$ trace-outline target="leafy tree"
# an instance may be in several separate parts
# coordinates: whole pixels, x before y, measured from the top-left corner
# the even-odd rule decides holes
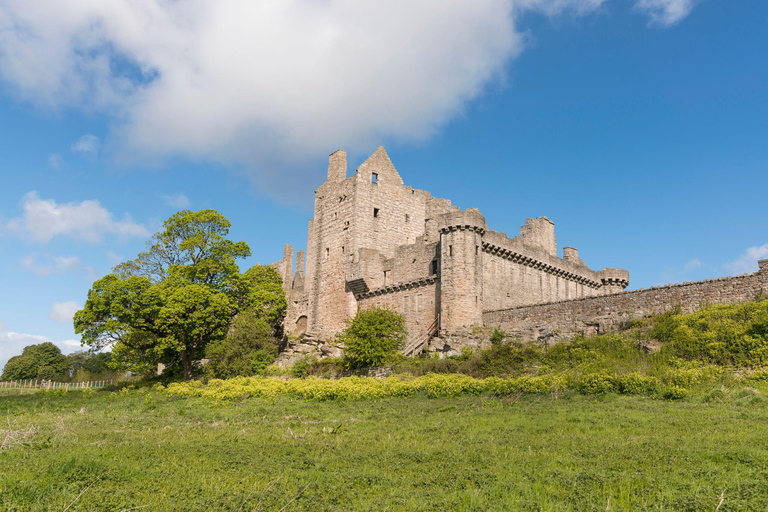
[[[257,264],[244,273],[240,286],[248,291],[247,295],[241,300],[241,310],[251,310],[268,324],[278,331],[281,327],[287,306],[285,294],[282,285],[282,276],[271,266]]]
[[[65,375],[67,368],[67,360],[58,347],[49,341],[41,344],[31,345],[24,348],[21,355],[10,358],[6,364],[2,374],[0,380],[13,380],[62,377]],[[41,378],[40,373],[42,368],[46,368],[43,373],[45,376]]]
[[[348,326],[339,336],[339,340],[345,344],[345,353],[349,366],[353,367],[372,366],[380,365],[387,361],[403,345],[407,335],[404,317],[394,311],[384,308],[372,308],[361,311],[352,319],[348,321]]]
[[[195,212],[184,210],[175,214],[164,223],[164,229],[153,236],[147,245],[147,251],[140,253],[136,259],[116,266],[113,273],[95,282],[84,307],[74,318],[75,330],[93,350],[113,346],[113,366],[121,366],[137,371],[148,371],[160,362],[169,367],[180,366],[187,378],[193,378],[197,372],[195,361],[202,359],[210,342],[224,339],[232,318],[251,305],[260,307],[268,321],[277,321],[285,311],[285,297],[281,286],[278,291],[273,285],[275,275],[256,267],[242,275],[235,260],[251,255],[246,242],[232,242],[226,238],[231,223],[214,209]],[[254,286],[267,286],[266,292],[255,291]]]
[[[263,370],[274,361],[278,353],[278,349],[272,327],[256,310],[247,310],[240,313],[234,320],[226,338],[213,341],[207,347],[206,356],[209,360],[205,370],[213,377],[225,379],[237,376],[248,376],[256,374]]]
[[[109,373],[111,369],[109,366],[112,360],[112,352],[107,352],[95,353],[88,351],[77,351],[66,356],[68,368],[67,372],[70,377],[74,376],[79,372],[86,372],[91,375],[97,375]]]

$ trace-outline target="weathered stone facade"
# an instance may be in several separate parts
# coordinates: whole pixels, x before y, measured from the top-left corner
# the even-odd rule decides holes
[[[289,305],[284,330],[290,337],[288,354],[319,351],[325,354],[337,354],[330,341],[345,327],[345,321],[360,309],[377,305],[388,306],[405,315],[410,343],[438,332],[441,338],[484,326],[484,312],[551,302],[601,296],[621,291],[629,285],[629,272],[619,269],[591,270],[579,257],[576,248],[564,247],[562,257],[558,257],[553,222],[546,218],[527,219],[518,236],[513,238],[489,229],[482,214],[476,209],[461,210],[448,200],[433,197],[427,192],[406,185],[381,146],[351,176],[347,177],[346,153],[340,149],[330,156],[327,179],[315,192],[314,218],[309,221],[306,266],[301,252],[293,272],[293,247],[286,246],[282,260],[273,264],[283,277]],[[433,346],[446,347],[438,338]]]

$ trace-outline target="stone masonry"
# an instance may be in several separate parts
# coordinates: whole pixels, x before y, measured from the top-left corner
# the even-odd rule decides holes
[[[340,355],[332,340],[359,309],[385,305],[405,315],[410,343],[435,337],[431,348],[453,352],[458,348],[444,343],[456,333],[471,332],[486,325],[486,312],[564,301],[583,300],[622,292],[629,284],[628,271],[614,268],[593,271],[579,258],[577,249],[564,246],[562,258],[558,254],[553,221],[545,217],[526,219],[519,236],[511,238],[488,228],[482,214],[476,208],[462,210],[448,200],[433,197],[427,192],[406,185],[381,146],[348,178],[346,154],[342,149],[330,155],[327,179],[315,192],[314,218],[309,221],[305,270],[304,253],[299,251],[294,272],[293,247],[285,246],[282,260],[273,264],[282,277],[289,305],[284,327],[290,341],[283,362],[302,353],[312,352],[322,355]]]

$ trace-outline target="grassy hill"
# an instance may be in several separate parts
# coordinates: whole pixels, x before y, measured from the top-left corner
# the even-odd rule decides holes
[[[768,301],[709,308],[692,315],[667,314],[630,325],[624,333],[581,339],[546,349],[501,342],[482,352],[446,360],[427,359],[399,361],[396,375],[384,380],[355,377],[335,380],[316,378],[282,380],[264,377],[79,391],[0,396],[0,405],[6,416],[0,429],[0,510],[34,511],[39,510],[270,510],[764,510],[768,497],[768,373],[763,348],[768,338]],[[335,361],[304,366],[316,374],[333,372]]]

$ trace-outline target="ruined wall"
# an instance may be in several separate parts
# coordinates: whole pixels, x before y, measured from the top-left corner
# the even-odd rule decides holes
[[[483,326],[489,328],[499,328],[522,341],[555,341],[560,338],[567,338],[577,335],[587,335],[615,330],[630,319],[641,318],[673,309],[679,305],[683,312],[693,312],[705,304],[717,304],[742,302],[754,299],[759,293],[768,294],[768,260],[762,260],[760,273],[657,287],[586,298],[493,311],[484,311],[483,316]]]
[[[308,235],[307,262],[307,277],[304,282],[308,292],[308,332],[318,336],[325,336],[339,331],[344,328],[344,319],[356,313],[356,306],[353,295],[346,290],[345,283],[346,262],[352,251],[351,226],[355,216],[353,197],[353,182],[345,178],[346,170],[341,168],[347,162],[342,156],[342,152],[338,151],[329,158],[328,180],[319,187],[315,193],[314,217],[310,223],[310,231]]]
[[[409,339],[423,335],[432,324],[437,316],[439,309],[440,286],[438,281],[435,277],[431,277],[378,289],[359,296],[359,306],[361,310],[373,307],[388,307],[405,316]]]

